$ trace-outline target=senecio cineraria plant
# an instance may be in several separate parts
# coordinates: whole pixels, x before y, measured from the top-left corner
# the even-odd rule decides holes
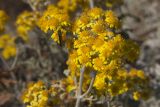
[[[139,100],[140,98],[147,99],[149,92],[149,84],[148,86],[149,79],[142,70],[138,70],[134,68],[127,69],[123,66],[128,62],[134,62],[138,58],[139,54],[139,46],[133,41],[127,38],[120,33],[122,24],[114,12],[108,7],[112,7],[115,5],[123,3],[123,0],[108,0],[104,1],[100,0],[94,1],[99,3],[99,5],[105,3],[107,10],[102,9],[95,6],[93,0],[59,0],[56,4],[52,5],[48,5],[48,8],[42,12],[35,8],[33,10],[35,11],[26,11],[21,14],[17,19],[16,23],[17,27],[17,31],[22,38],[27,42],[29,40],[27,36],[27,32],[35,27],[39,27],[44,33],[51,32],[51,38],[58,44],[67,48],[69,56],[67,63],[68,64],[67,77],[63,79],[59,80],[55,80],[50,83],[46,85],[42,80],[36,83],[30,83],[27,88],[24,92],[22,97],[22,101],[26,104],[27,107],[57,107],[70,102],[76,105],[74,107],[79,107],[82,102],[96,103],[96,101],[102,100],[102,97],[107,98],[109,95],[110,99],[125,93],[129,94],[135,100]],[[0,18],[0,30],[3,30],[4,22],[5,18]],[[8,40],[8,35],[0,36],[0,41],[4,39]],[[3,42],[0,42],[0,47],[5,50]],[[0,17],[6,17],[4,13],[0,11]],[[8,58],[11,56],[4,53],[4,57]],[[11,42],[11,39],[8,41]],[[76,100],[76,103],[73,102]]]

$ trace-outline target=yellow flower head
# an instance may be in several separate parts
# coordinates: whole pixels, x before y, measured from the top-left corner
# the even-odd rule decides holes
[[[102,93],[106,91],[107,86],[106,79],[107,78],[105,74],[103,73],[97,75],[93,86],[96,87],[97,90]]]
[[[120,27],[120,21],[119,20],[113,11],[109,10],[110,11],[106,11],[105,15],[106,19],[105,20],[110,28],[115,28],[113,27],[118,28]]]
[[[8,59],[15,56],[16,54],[16,44],[14,42],[15,38],[6,34],[2,35],[0,35],[0,49],[2,49],[2,51],[0,51],[2,55],[5,59]]]
[[[57,5],[59,8],[69,12],[74,12],[80,7],[86,8],[86,5],[88,8],[88,0],[59,0],[57,4]]]
[[[94,8],[90,10],[89,9],[88,13],[90,17],[91,18],[95,19],[100,18],[103,14],[103,10],[100,8]]]
[[[78,5],[79,0],[59,0],[58,5],[59,7],[65,10],[72,11],[74,11],[77,7],[77,3]]]
[[[22,97],[22,101],[27,104],[27,107],[44,107],[48,105],[49,93],[48,89],[47,88],[43,82],[41,81],[38,82],[34,84],[29,85],[28,87],[29,88],[25,90]]]
[[[25,12],[23,12],[18,16],[16,21],[17,31],[18,32],[20,37],[25,41],[27,42],[29,40],[28,33],[29,31],[33,29],[36,25],[39,15],[39,13],[35,12],[23,11]]]
[[[2,10],[0,10],[0,32],[4,31],[4,27],[7,21],[8,17],[4,11]]]
[[[52,36],[51,36],[55,42],[60,43],[60,42],[65,40],[66,39],[67,31],[69,30],[70,24],[69,20],[69,16],[67,12],[68,11],[62,10],[61,10],[58,8],[52,5],[48,6],[48,7],[46,11],[45,10],[42,16],[38,22],[38,26],[40,27],[42,31],[47,32],[50,30],[51,31],[53,31]]]
[[[115,31],[118,27],[119,23],[120,23],[118,18],[113,11],[103,11],[102,9],[98,8],[94,8],[92,9],[84,12],[75,22],[73,28],[73,32],[76,37],[75,37],[73,50],[72,54],[76,52],[77,53],[77,57],[73,60],[72,57],[69,57],[70,64],[68,63],[70,68],[73,68],[69,65],[73,63],[77,64],[77,67],[84,65],[87,67],[90,67],[94,69],[99,72],[108,72],[112,71],[117,70],[122,66],[124,61],[127,60],[131,61],[131,57],[127,54],[133,52],[137,52],[138,48],[133,48],[137,46],[136,43],[134,47],[129,47],[132,45],[128,45],[128,40],[124,39],[121,34],[115,34]],[[134,58],[132,56],[132,60],[137,58],[135,57],[139,55],[137,53]],[[110,28],[113,28],[113,31],[110,31]],[[71,61],[76,61],[76,63]]]
[[[139,100],[141,96],[140,93],[141,92],[134,92],[133,95],[133,99],[135,100]]]

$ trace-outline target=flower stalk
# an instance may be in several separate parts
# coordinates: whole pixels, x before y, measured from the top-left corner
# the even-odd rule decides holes
[[[81,100],[91,92],[95,79],[96,75],[96,73],[91,73],[93,74],[92,77],[88,90],[83,94],[82,95],[82,91],[83,79],[85,68],[84,66],[81,70],[80,74],[79,85],[78,92],[77,99],[75,107],[80,107]]]
[[[91,8],[95,7],[94,6],[94,1],[93,0],[89,0],[90,9]]]

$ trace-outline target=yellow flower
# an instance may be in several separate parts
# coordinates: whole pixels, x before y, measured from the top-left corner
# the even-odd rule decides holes
[[[105,92],[107,84],[106,86],[106,80],[105,82],[106,76],[104,73],[101,73],[97,75],[93,86],[101,93]]]
[[[70,92],[76,89],[77,88],[75,84],[74,79],[72,76],[68,76],[65,80],[66,83],[69,84],[66,89],[67,92]]]
[[[9,41],[10,40],[10,36],[6,34],[2,35],[0,37],[0,48],[2,48],[6,46],[6,41]]]
[[[0,10],[0,32],[4,31],[4,27],[8,19],[8,17],[6,13],[2,10]]]
[[[71,74],[72,76],[76,74],[76,72],[80,71],[79,70],[78,65],[79,67],[78,59],[78,55],[76,51],[73,51],[73,52],[69,54],[69,58],[67,62],[68,66],[69,70],[70,68]]]
[[[25,41],[27,41],[25,42],[29,41],[28,33],[29,29],[22,26],[18,26],[20,27],[17,27],[17,32],[18,32],[20,37]]]
[[[97,21],[95,24],[95,26],[94,24],[92,28],[93,32],[98,33],[103,33],[105,30],[105,26],[103,22],[104,21]]]
[[[58,2],[58,6],[63,9],[69,11],[73,11],[77,8],[78,2],[78,0],[61,0]]]
[[[125,78],[129,75],[128,74],[126,70],[124,69],[119,69],[118,71],[118,75],[119,77],[124,79]]]
[[[29,88],[25,90],[23,95],[22,96],[22,101],[27,104],[27,107],[47,107],[48,105],[49,95],[49,91],[45,85],[42,81],[39,81],[39,82],[32,84],[27,87]]]
[[[86,55],[82,55],[78,57],[78,61],[79,61],[81,65],[91,66],[91,62],[90,58]]]
[[[88,5],[88,0],[59,0],[57,4],[57,6],[61,9],[65,10],[69,12],[75,12],[78,8],[79,10],[79,7],[83,8],[81,7],[85,8],[88,7],[89,3]]]
[[[146,74],[145,76],[144,71],[135,69],[131,69],[129,73],[130,76],[133,77],[137,77],[144,80],[146,79]]]
[[[35,12],[25,11],[23,12],[18,16],[16,21],[17,31],[18,32],[20,37],[25,41],[28,42],[29,41],[28,32],[33,29],[36,25],[39,15],[39,13]]]
[[[15,56],[16,54],[16,50],[15,46],[6,46],[4,50],[2,52],[2,56],[6,59],[8,59]]]
[[[146,79],[146,77],[143,71],[142,70],[138,70],[137,75],[138,77],[142,79]]]
[[[3,50],[1,52],[3,53],[1,53],[4,58],[8,60],[10,58],[15,56],[16,54],[16,46],[14,42],[15,38],[6,34],[2,35],[0,37],[0,48]]]
[[[94,42],[93,47],[92,45],[93,50],[97,51],[101,51],[101,48],[102,50],[105,43],[105,41],[104,40],[100,38],[96,38],[93,42]]]
[[[119,19],[118,19],[113,11],[109,10],[110,11],[106,11],[105,15],[106,19],[105,20],[110,28],[119,28],[120,27],[120,23]]]
[[[101,17],[102,13],[103,15],[103,10],[100,8],[94,8],[90,10],[89,11],[88,13],[91,18],[96,19],[100,17]]]
[[[38,26],[40,27],[42,31],[47,32],[50,30],[53,31],[52,36],[52,38],[55,42],[60,43],[61,41],[65,41],[66,39],[67,32],[71,29],[70,28],[69,16],[67,12],[68,11],[62,10],[58,8],[53,5],[49,5],[46,11],[45,10],[42,16],[39,20],[38,22]],[[63,40],[60,40],[61,39]]]
[[[96,58],[94,59],[93,60],[93,68],[98,71],[104,71],[105,69],[106,64],[105,66],[104,63],[100,58]]]
[[[115,83],[110,85],[108,90],[111,96],[116,96],[124,93],[128,91],[128,86],[127,88],[126,83],[119,80],[120,81],[115,82]]]
[[[134,92],[133,95],[133,99],[135,100],[139,100],[141,96],[140,93],[141,92]]]

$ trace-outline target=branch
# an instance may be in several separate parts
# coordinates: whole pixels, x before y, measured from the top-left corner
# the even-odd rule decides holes
[[[19,49],[17,48],[16,52],[17,50],[17,52],[12,65],[11,66],[10,70],[13,70],[17,63],[19,54]]]
[[[27,3],[29,5],[33,11],[36,11],[37,10],[33,5],[30,0],[23,0],[23,2]]]
[[[83,66],[80,72],[79,82],[79,86],[77,94],[77,99],[75,107],[79,107],[80,106],[81,98],[82,98],[81,95],[82,91],[83,79],[85,68],[85,66]]]
[[[89,3],[91,10],[94,6],[94,1],[93,0],[89,0]]]
[[[95,80],[96,74],[92,77],[88,90],[82,95],[82,98],[89,94],[91,91]]]
[[[76,105],[75,107],[79,107],[80,105],[81,100],[87,95],[91,92],[95,79],[96,75],[96,72],[91,72],[91,77],[92,77],[88,90],[82,95],[81,96],[82,90],[83,77],[84,73],[84,66],[81,70],[80,74],[80,78],[79,82],[80,84],[79,85],[79,89],[77,98]]]
[[[83,79],[84,71],[85,71],[85,67],[83,66],[80,72],[79,87],[79,91],[78,94],[80,96],[82,92]]]

